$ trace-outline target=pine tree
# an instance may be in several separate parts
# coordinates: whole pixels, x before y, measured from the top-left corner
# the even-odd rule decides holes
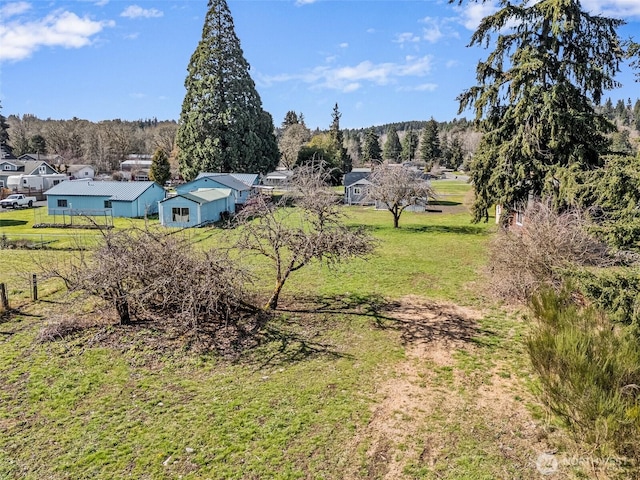
[[[402,147],[396,128],[392,125],[387,132],[387,137],[383,149],[383,155],[385,160],[396,162],[399,160],[402,152]]]
[[[183,103],[176,140],[180,170],[186,180],[193,179],[199,172],[206,171],[214,172],[219,171],[263,173],[273,169],[277,165],[279,155],[274,130],[273,120],[270,114],[263,110],[260,97],[249,74],[249,65],[243,55],[239,40],[235,34],[232,16],[225,0],[209,0],[201,41],[190,59],[185,86],[187,91]]]
[[[505,0],[500,0],[501,10],[483,19],[469,45],[488,45],[495,33],[494,51],[476,67],[478,84],[460,95],[460,114],[468,107],[473,107],[484,133],[482,141],[472,165],[472,181],[476,190],[475,221],[488,218],[488,208],[496,201],[508,210],[526,202],[530,195],[552,197],[558,207],[567,201],[566,187],[570,184],[574,172],[601,165],[601,154],[608,148],[606,134],[613,131],[613,125],[593,108],[599,104],[604,91],[619,86],[613,78],[624,55],[617,29],[623,24],[621,20],[590,15],[582,9],[579,0],[541,0],[537,2],[519,2],[516,6]]]
[[[336,157],[335,162],[337,163],[332,167],[339,170],[340,175],[350,172],[352,168],[352,162],[344,145],[344,138],[343,133],[340,128],[340,119],[342,114],[339,111],[338,103],[336,103],[332,112],[332,121],[329,132],[332,139],[335,145]]]
[[[9,135],[8,131],[9,129],[9,125],[6,120],[6,117],[0,113],[0,145],[7,147],[9,150],[10,148],[8,144],[9,139]],[[0,111],[3,109],[0,103]]]
[[[409,127],[409,129],[406,133],[402,140],[402,147],[401,158],[405,161],[411,161],[415,158],[419,143],[419,137],[417,133],[413,129],[413,127]]]
[[[299,124],[301,122],[300,121],[296,112],[294,111],[288,111],[286,114],[281,126],[282,129],[285,129],[290,126],[295,124]]]
[[[171,177],[170,163],[166,152],[162,149],[157,149],[154,154],[149,172],[149,178],[161,185],[164,185]]]
[[[380,147],[379,138],[378,134],[376,132],[374,127],[370,127],[365,133],[363,145],[363,160],[366,162],[377,163],[381,163],[382,159],[382,152]]]
[[[420,159],[425,162],[428,166],[439,162],[439,161],[442,156],[442,150],[440,145],[438,124],[432,117],[425,125],[423,129],[420,145]]]

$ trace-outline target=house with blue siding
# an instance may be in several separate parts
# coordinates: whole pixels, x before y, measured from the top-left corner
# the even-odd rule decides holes
[[[176,194],[165,199],[159,203],[159,218],[162,226],[186,228],[205,225],[219,221],[224,213],[232,213],[235,209],[235,199],[231,188],[204,188]]]
[[[119,217],[138,218],[158,212],[158,203],[166,197],[166,192],[164,188],[155,182],[150,181],[142,182],[87,181],[76,180],[63,182],[46,191],[48,215],[103,215],[110,212],[113,217]]]
[[[246,203],[253,189],[242,181],[239,180],[230,174],[213,174],[201,174],[193,180],[184,184],[175,187],[176,193],[181,194],[192,192],[201,189],[210,189],[214,188],[231,189],[235,205],[230,211],[235,213],[236,205],[240,207]]]
[[[205,172],[198,174],[197,179],[204,177],[221,176],[228,175],[245,184],[251,188],[256,187],[260,185],[260,178],[259,174],[247,173],[218,173]]]

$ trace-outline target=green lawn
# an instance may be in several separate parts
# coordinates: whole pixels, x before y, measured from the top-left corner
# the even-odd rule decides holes
[[[44,301],[28,302],[28,272],[37,269],[32,250],[0,250],[4,278],[21,311],[0,321],[0,479],[138,478],[143,479],[284,479],[403,478],[448,479],[540,478],[535,466],[536,456],[546,448],[565,448],[563,437],[545,429],[531,392],[532,379],[523,346],[527,326],[516,316],[488,304],[482,294],[480,273],[492,227],[471,224],[467,213],[404,213],[398,230],[393,228],[390,213],[360,207],[346,209],[350,225],[362,225],[380,241],[375,256],[346,264],[335,272],[315,265],[295,273],[283,290],[282,309],[255,348],[229,358],[192,349],[177,336],[169,342],[154,325],[122,328],[95,320],[96,326],[65,339],[46,343],[36,341],[41,328],[52,320],[69,314],[62,286],[43,282]],[[31,211],[1,214],[3,234],[27,234]],[[204,248],[222,243],[233,231],[200,229],[190,232],[191,238]],[[41,250],[40,262],[64,260],[72,252]],[[246,259],[259,278],[269,282],[265,267],[255,258]]]

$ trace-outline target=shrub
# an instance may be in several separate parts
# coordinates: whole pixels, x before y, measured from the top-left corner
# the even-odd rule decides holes
[[[568,290],[559,293],[549,290],[533,296],[531,307],[536,323],[527,345],[532,364],[541,381],[543,399],[553,412],[560,416],[578,439],[593,444],[598,452],[604,455],[615,453],[637,461],[640,457],[640,342],[632,329],[613,325],[607,317],[593,307],[580,307],[574,303]]]
[[[128,229],[116,232],[103,232],[103,242],[91,256],[81,251],[68,268],[58,270],[53,273],[62,278],[70,290],[99,298],[114,307],[122,324],[130,323],[140,317],[153,317],[180,323],[195,330],[228,328],[231,324],[238,326],[249,317],[255,318],[257,312],[245,287],[249,280],[248,274],[236,266],[223,251],[212,250],[205,252],[197,251],[187,239],[178,235],[167,235],[149,230]]]

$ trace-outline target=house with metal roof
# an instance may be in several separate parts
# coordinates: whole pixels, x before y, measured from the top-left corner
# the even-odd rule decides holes
[[[92,181],[73,180],[60,183],[45,192],[49,215],[103,215],[110,212],[113,217],[139,218],[158,212],[158,203],[166,197],[166,190],[154,181],[138,182]]]
[[[214,188],[231,189],[235,205],[241,206],[246,203],[251,193],[252,188],[237,178],[230,174],[200,174],[196,179],[181,185],[176,186],[175,189],[178,194],[188,193],[200,189],[210,189]],[[235,207],[230,211],[236,211]]]
[[[260,178],[259,174],[249,173],[218,173],[205,172],[198,174],[196,180],[204,177],[208,177],[221,176],[228,175],[238,180],[246,185],[250,187],[254,187],[260,185]]]
[[[159,218],[162,225],[169,227],[179,227],[183,228],[207,225],[221,220],[225,214],[232,213],[235,209],[235,201],[232,188],[203,188],[176,194],[159,202]]]

